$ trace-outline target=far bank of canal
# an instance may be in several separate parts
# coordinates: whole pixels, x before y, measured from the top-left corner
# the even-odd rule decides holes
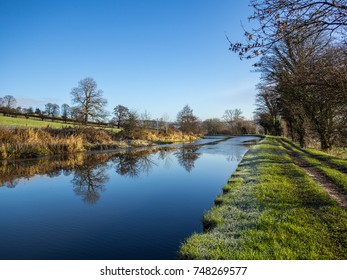
[[[57,157],[7,163],[2,162],[0,169],[0,219],[2,227],[0,234],[0,259],[176,259],[180,244],[193,233],[203,231],[202,220],[203,213],[213,207],[215,197],[220,194],[230,174],[234,171],[249,147],[243,143],[258,138],[251,136],[242,136],[207,145],[186,145],[173,149],[168,147],[128,152],[78,154],[71,157]]]

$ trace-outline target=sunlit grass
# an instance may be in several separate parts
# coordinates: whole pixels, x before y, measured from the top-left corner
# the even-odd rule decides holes
[[[60,128],[68,126],[71,126],[71,124],[67,124],[61,123],[56,122],[42,121],[38,119],[29,119],[17,117],[16,118],[12,117],[0,116],[0,126],[9,127],[13,127],[11,128],[18,127],[26,127],[39,128],[43,128],[48,126],[54,128]]]
[[[279,144],[275,138],[267,138],[259,144],[250,149],[227,185],[223,194],[216,198],[216,205],[202,217],[206,230],[203,234],[194,234],[181,246],[180,257],[184,259],[347,259],[347,213],[300,168],[294,164],[284,148]]]
[[[322,172],[326,176],[330,179],[335,183],[342,187],[347,191],[347,174],[344,173],[334,168],[325,163],[333,164],[333,166],[344,168],[347,168],[347,161],[342,159],[335,158],[323,152],[311,149],[307,150],[302,150],[295,144],[290,141],[291,145],[287,143],[290,142],[287,140],[283,145],[294,150],[298,155],[308,163]]]
[[[338,158],[330,155],[321,151],[316,150],[312,149],[305,149],[308,153],[318,158],[326,161],[337,166],[338,167],[342,167],[347,169],[347,160],[342,158]],[[341,152],[342,153],[344,158],[347,158],[347,150],[345,154]]]

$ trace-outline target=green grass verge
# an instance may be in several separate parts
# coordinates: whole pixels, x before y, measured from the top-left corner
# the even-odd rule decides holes
[[[38,119],[29,119],[17,117],[17,118],[12,117],[0,116],[0,126],[9,127],[26,127],[39,128],[43,128],[49,126],[53,128],[60,128],[68,126],[72,126],[74,125],[61,123],[56,122],[42,121]]]
[[[16,118],[12,117],[0,116],[0,126],[6,127],[10,127],[14,128],[19,127],[42,128],[50,127],[53,128],[74,127],[77,126],[84,126],[82,125],[66,124],[62,122],[42,121],[41,120],[37,118],[33,119],[29,118],[28,119],[20,117],[16,117]],[[104,129],[113,133],[117,133],[121,131],[123,129],[113,128],[106,128]]]
[[[341,167],[347,169],[347,160],[345,159],[337,158],[321,151],[319,151],[312,149],[305,149],[309,154],[315,156],[320,159],[328,162],[329,163],[333,164],[338,167]]]
[[[330,168],[325,166],[320,163],[318,164],[317,162],[316,167],[320,170],[335,183],[344,188],[345,191],[347,191],[347,174],[341,172],[335,169]],[[308,160],[308,161],[309,162],[311,159]]]
[[[344,173],[332,168],[326,166],[321,162],[318,160],[308,156],[302,155],[302,158],[313,166],[318,169],[335,183],[341,186],[347,191],[347,174]]]
[[[183,243],[179,253],[181,259],[347,259],[347,212],[342,208],[306,174],[303,170],[293,163],[286,150],[280,145],[276,139],[268,137],[258,145],[252,147],[241,162],[237,170],[223,190],[223,194],[216,199],[216,205],[204,215],[203,221],[206,232],[199,234],[194,234]]]
[[[303,159],[308,163],[319,170],[336,184],[342,187],[347,191],[347,174],[344,173],[327,165],[323,163],[326,162],[333,164],[335,166],[344,168],[343,164],[346,160],[339,159],[328,155],[322,152],[311,149],[309,153],[306,153],[296,145],[294,143],[288,144],[288,140],[283,143],[284,146],[293,149]]]

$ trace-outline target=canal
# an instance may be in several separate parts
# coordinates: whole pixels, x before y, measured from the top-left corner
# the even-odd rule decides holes
[[[251,136],[241,136],[222,141],[203,141],[196,144],[158,148],[151,148],[103,153],[77,154],[72,157],[55,157],[33,160],[6,162],[0,162],[0,259],[124,259],[176,259],[180,244],[193,233],[202,231],[202,214],[212,207],[215,199],[249,147],[245,142],[259,138]]]

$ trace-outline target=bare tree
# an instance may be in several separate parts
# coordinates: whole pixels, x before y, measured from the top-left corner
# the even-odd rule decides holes
[[[150,114],[146,109],[145,112],[140,116],[141,120],[141,124],[143,129],[147,129],[151,128],[151,116]]]
[[[49,103],[45,104],[45,111],[48,116],[52,116],[52,117],[60,115],[59,114],[60,110],[60,106],[57,104],[52,103]]]
[[[33,107],[29,106],[31,107],[25,108],[23,110],[26,115],[27,114],[33,114],[34,112]]]
[[[223,118],[228,125],[232,134],[242,134],[242,123],[244,119],[241,109],[227,109],[224,114],[223,117]]]
[[[72,98],[72,102],[77,105],[75,106],[80,112],[83,117],[84,124],[88,124],[89,116],[93,120],[101,120],[105,118],[107,114],[104,109],[108,101],[102,97],[103,90],[97,89],[97,85],[93,78],[88,77],[78,82],[78,87],[73,88],[71,92]]]
[[[170,118],[168,114],[166,113],[164,113],[157,121],[158,125],[158,129],[164,131],[166,133],[168,133],[169,125],[170,123],[169,122]]]
[[[203,123],[203,128],[207,131],[208,135],[217,135],[226,133],[227,129],[225,122],[222,121],[218,118],[214,118],[210,119],[206,119]]]
[[[316,36],[306,37],[306,34],[298,34],[298,40],[286,38],[271,49],[267,55],[262,58],[260,66],[261,72],[262,86],[258,95],[258,110],[263,107],[259,100],[263,103],[272,117],[279,113],[286,122],[290,134],[293,139],[299,141],[300,145],[304,147],[307,141],[313,138],[318,138],[322,149],[328,149],[333,145],[340,134],[346,127],[344,119],[346,107],[347,69],[347,57],[345,47],[333,45],[323,36]],[[264,109],[261,115],[264,121]]]
[[[138,137],[140,133],[139,130],[139,122],[140,122],[138,113],[134,110],[133,110],[129,112],[128,117],[124,124],[124,132],[126,137],[129,137],[133,139]]]
[[[115,120],[118,128],[120,128],[128,118],[129,116],[130,111],[129,110],[127,107],[120,105],[119,105],[114,108],[114,110]]]
[[[281,118],[280,113],[279,94],[273,86],[264,85],[263,83],[258,85],[259,92],[256,97],[256,104],[257,106],[255,114],[257,122],[260,125],[264,128],[265,134],[269,134],[278,136],[282,134],[282,129],[280,121]]]
[[[84,116],[82,112],[79,107],[75,106],[74,106],[72,107],[71,108],[70,113],[70,117],[74,120],[78,122],[82,122],[81,123],[84,121]]]
[[[312,129],[317,133],[322,149],[330,149],[334,144],[342,131],[347,128],[343,118],[346,114],[347,78],[347,56],[345,50],[333,47],[329,47],[314,60],[310,64],[305,66],[310,70],[304,72],[303,81],[305,85],[305,93],[307,94],[302,95],[303,105],[312,125]]]
[[[3,106],[7,109],[11,109],[15,107],[17,102],[15,98],[11,95],[7,95],[2,98],[2,100]]]
[[[71,113],[71,107],[67,104],[65,103],[61,105],[61,115],[62,117],[65,121],[66,123],[66,120]]]
[[[180,129],[183,133],[192,134],[197,133],[199,130],[199,125],[198,118],[193,114],[193,110],[187,105],[177,114],[177,122],[180,128]]]
[[[238,42],[234,43],[230,42],[230,50],[239,54],[240,58],[245,58],[249,59],[268,52],[274,45],[286,38],[291,38],[296,37],[298,32],[300,33],[305,29],[310,31],[305,34],[305,39],[313,35],[325,33],[331,37],[335,35],[335,38],[339,40],[346,40],[347,14],[347,0],[327,0],[323,1],[309,0],[252,0],[250,5],[255,12],[248,19],[256,22],[255,27],[251,30],[245,31],[246,42],[242,43]]]

